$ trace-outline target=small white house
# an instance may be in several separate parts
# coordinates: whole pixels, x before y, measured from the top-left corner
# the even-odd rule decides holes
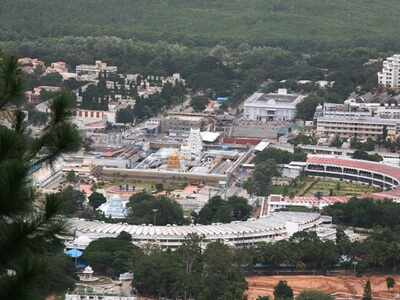
[[[97,280],[99,278],[97,278],[93,276],[94,272],[92,268],[89,266],[87,266],[79,275],[79,277],[80,281],[85,282],[92,282]]]
[[[119,275],[119,280],[122,281],[129,281],[133,280],[134,276],[135,275],[131,272],[125,272],[127,273],[123,273]]]
[[[126,207],[127,201],[123,201],[119,196],[115,195],[105,202],[97,209],[103,212],[106,217],[110,217],[113,219],[122,219],[126,218],[127,214],[127,209]]]

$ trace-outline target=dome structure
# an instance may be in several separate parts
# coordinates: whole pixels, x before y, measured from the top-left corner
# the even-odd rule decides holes
[[[87,274],[93,274],[94,272],[91,266],[87,266],[87,268],[86,266],[82,273]]]
[[[87,282],[92,282],[97,280],[98,278],[93,276],[94,272],[91,266],[87,266],[79,275],[79,276],[80,281]]]

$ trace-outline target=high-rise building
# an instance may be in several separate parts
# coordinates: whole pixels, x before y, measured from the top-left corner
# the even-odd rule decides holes
[[[400,65],[400,54],[396,54],[392,56],[387,58],[383,63],[383,67],[381,72],[378,72],[378,83],[383,86],[390,88],[397,89],[400,87],[400,79],[399,75]]]

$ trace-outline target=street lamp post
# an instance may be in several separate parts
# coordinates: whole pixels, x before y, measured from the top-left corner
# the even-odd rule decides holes
[[[156,218],[158,210],[159,209],[152,209],[153,213],[154,213],[154,217],[153,224],[155,227],[156,223]]]

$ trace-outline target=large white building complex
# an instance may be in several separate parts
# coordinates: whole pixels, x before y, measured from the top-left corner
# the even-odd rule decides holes
[[[83,249],[93,240],[104,237],[116,237],[120,232],[124,231],[131,234],[133,243],[139,246],[144,246],[150,243],[159,245],[164,248],[175,248],[181,245],[184,240],[191,234],[196,234],[204,238],[204,243],[216,241],[222,241],[227,244],[233,246],[241,246],[252,245],[259,242],[269,242],[287,239],[296,232],[307,230],[318,230],[321,224],[331,222],[330,217],[322,216],[318,213],[278,212],[255,219],[250,219],[246,221],[238,221],[226,224],[219,223],[210,225],[191,225],[183,226],[171,225],[163,226],[141,225],[113,224],[107,223],[100,221],[89,221],[81,219],[71,219],[71,229],[75,231],[77,238],[73,241],[67,243],[67,248],[74,248]]]
[[[400,79],[399,75],[400,65],[400,54],[396,54],[390,57],[389,57],[383,62],[383,66],[382,71],[378,73],[378,83],[383,86],[396,89],[400,87]]]
[[[296,116],[296,105],[302,101],[305,96],[296,94],[288,94],[287,89],[279,89],[277,93],[268,93],[268,94],[257,92],[255,93],[246,100],[244,104],[244,118],[248,120],[257,121],[261,121],[265,122],[270,121],[288,121],[293,120]]]

